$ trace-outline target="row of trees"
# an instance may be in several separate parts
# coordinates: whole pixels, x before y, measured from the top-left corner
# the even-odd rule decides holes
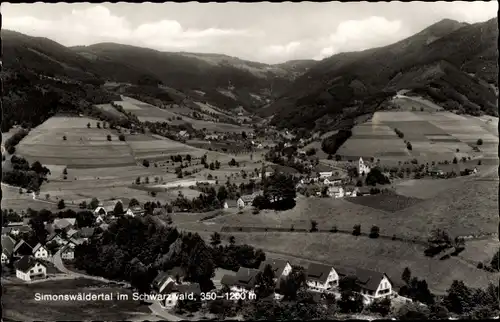
[[[38,191],[42,183],[47,180],[47,175],[50,174],[50,170],[38,161],[33,162],[31,166],[26,159],[13,155],[10,161],[12,167],[3,170],[2,181],[8,184],[19,187],[28,189],[34,191]]]

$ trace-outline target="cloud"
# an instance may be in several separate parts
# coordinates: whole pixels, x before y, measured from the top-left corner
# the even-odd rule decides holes
[[[206,46],[212,41],[218,42],[229,37],[246,37],[254,35],[247,30],[208,28],[203,30],[185,28],[176,20],[162,20],[150,23],[146,23],[133,28],[126,18],[113,15],[108,8],[98,5],[82,10],[72,10],[70,15],[52,21],[40,19],[31,16],[13,17],[4,16],[4,28],[14,30],[34,36],[48,37],[67,46],[92,44],[97,42],[112,41],[165,50],[177,48],[193,48]]]
[[[301,45],[301,43],[297,41],[294,41],[290,42],[285,45],[271,45],[266,47],[262,50],[263,54],[273,56],[279,56],[280,57],[293,55]]]
[[[335,32],[328,36],[317,41],[324,44],[315,59],[322,59],[337,53],[353,51],[358,51],[381,46],[389,44],[402,39],[408,35],[400,20],[396,20],[390,21],[383,17],[373,16],[362,20],[349,20],[341,22],[338,26]]]

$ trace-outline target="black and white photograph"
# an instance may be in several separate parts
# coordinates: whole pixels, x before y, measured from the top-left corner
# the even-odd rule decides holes
[[[192,321],[425,320],[500,319],[499,161],[498,94],[499,45],[498,1],[378,2],[329,2],[42,3],[1,3],[1,100],[2,321]]]

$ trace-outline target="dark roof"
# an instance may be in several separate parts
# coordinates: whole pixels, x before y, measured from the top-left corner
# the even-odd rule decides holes
[[[9,236],[2,236],[1,239],[2,248],[2,252],[6,254],[8,256],[12,255],[15,245],[15,240],[13,239]]]
[[[156,277],[153,281],[153,283],[152,283],[154,288],[159,289],[162,284],[171,276],[166,272],[161,271]]]
[[[29,248],[30,252],[32,250],[32,246],[27,243],[23,240],[21,239],[18,243],[14,248],[14,252],[16,252],[23,248]]]
[[[321,264],[311,263],[308,267],[306,274],[307,274],[307,280],[313,280],[318,281],[322,283],[325,283],[333,267],[331,266]]]
[[[257,275],[261,271],[254,269],[250,268],[240,267],[240,268],[235,276],[229,275],[224,275],[220,283],[229,286],[238,286],[246,288],[253,288],[255,285],[255,280]]]
[[[392,282],[386,274],[378,272],[360,268],[348,267],[336,267],[336,270],[340,277],[344,277],[349,276],[356,277],[358,285],[364,289],[372,291],[376,291],[378,288],[383,278],[386,277],[388,278],[391,284],[393,284]]]
[[[12,227],[2,227],[2,235],[5,235],[10,233],[12,229]]]
[[[263,272],[265,268],[267,265],[271,265],[272,268],[275,275],[275,277],[277,277],[281,276],[285,268],[288,261],[279,259],[274,259],[276,260],[267,260],[261,263],[259,270]]]
[[[358,192],[362,194],[370,194],[370,192],[371,188],[372,188],[374,187],[369,187],[364,186],[360,187],[359,186]]]
[[[95,228],[91,227],[84,227],[79,230],[78,235],[80,237],[87,238],[92,236],[94,232]]]
[[[14,267],[18,270],[23,271],[21,272],[26,272],[28,271],[38,263],[43,264],[35,258],[31,256],[23,256],[21,259],[16,262],[15,261]]]
[[[188,284],[174,285],[172,291],[172,292],[187,293],[193,293],[197,295],[200,295],[201,293],[201,289],[199,284],[198,283],[194,283],[192,284]]]

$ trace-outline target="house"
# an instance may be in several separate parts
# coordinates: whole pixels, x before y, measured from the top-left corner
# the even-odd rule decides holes
[[[332,176],[333,177],[330,177],[324,178],[323,183],[325,185],[334,185],[341,184],[342,181],[341,178]]]
[[[367,175],[371,170],[371,168],[365,164],[361,156],[358,162],[358,173],[360,176]]]
[[[98,214],[95,220],[95,223],[98,225],[104,223],[104,219],[102,215],[99,214],[99,216]]]
[[[98,207],[94,209],[94,214],[97,216],[103,216],[112,215],[114,214],[114,210],[117,204],[121,203],[123,207],[124,203],[119,199],[115,199],[117,200],[111,200],[100,203]]]
[[[238,206],[238,204],[237,200],[226,200],[224,203],[224,209],[235,208],[239,207]]]
[[[94,227],[84,227],[80,229],[79,230],[75,237],[78,238],[85,240],[88,240],[88,238],[92,237],[94,233],[95,229]]]
[[[12,227],[2,227],[2,236],[6,236],[10,234],[12,229]]]
[[[180,131],[177,135],[178,138],[183,139],[188,139],[190,137],[189,133],[186,132],[188,131],[182,130],[184,131]]]
[[[169,283],[180,284],[183,282],[181,280],[184,275],[184,272],[180,267],[176,267],[166,272],[162,271],[156,276],[152,283],[153,288],[157,293],[162,294],[162,293]]]
[[[13,250],[13,252],[14,256],[19,257],[32,254],[32,246],[27,243],[22,239],[21,239],[16,245]]]
[[[327,194],[330,197],[338,198],[342,198],[345,196],[345,192],[344,188],[340,187],[336,187],[334,186],[332,187],[328,187]]]
[[[136,206],[132,207],[128,207],[130,208],[126,210],[128,211],[130,209],[134,216],[140,216],[144,215],[145,211],[145,209],[143,207],[139,206]]]
[[[22,258],[13,264],[16,270],[16,277],[22,280],[30,282],[30,281],[43,278],[46,278],[46,267],[40,260],[28,255],[22,257]]]
[[[74,227],[76,223],[76,219],[74,218],[65,218],[63,219],[58,219],[54,220],[53,227],[56,230],[64,230],[68,231],[69,229],[74,228]]]
[[[60,246],[66,243],[67,241],[62,238],[60,234],[61,233],[53,232],[47,236],[46,242],[47,244],[51,242],[55,242]]]
[[[333,176],[333,172],[331,168],[322,164],[320,164],[315,167],[315,169],[317,176],[321,179],[323,179],[328,178]]]
[[[10,228],[9,233],[15,236],[19,235],[21,233],[25,233],[30,231],[31,230],[30,226],[26,225],[20,225],[22,226],[17,226],[7,227],[5,228]],[[3,233],[3,230],[2,231]]]
[[[259,269],[262,273],[267,265],[271,265],[271,267],[274,273],[276,281],[278,279],[279,279],[283,278],[289,275],[292,270],[292,267],[289,262],[285,260],[276,259],[272,260],[267,260],[261,263]]]
[[[311,263],[308,268],[306,272],[306,282],[309,288],[316,291],[328,291],[332,290],[338,286],[339,281],[339,277],[336,271],[332,266],[320,264]]]
[[[78,231],[72,228],[68,228],[70,229],[67,229],[66,234],[68,237],[71,237],[75,235]]]
[[[199,283],[185,284],[176,284],[172,281],[164,290],[161,294],[168,294],[170,295],[165,297],[165,301],[162,304],[168,309],[175,307],[184,294],[192,294],[198,298],[201,294],[201,289]]]
[[[4,264],[8,264],[14,252],[14,250],[16,243],[14,239],[12,237],[8,236],[2,236],[1,240],[2,248],[1,263]]]
[[[61,252],[61,258],[63,259],[67,259],[71,260],[74,259],[74,251],[73,247],[71,247],[67,246],[63,248]]]
[[[221,284],[229,288],[231,292],[245,293],[251,291],[253,291],[256,285],[256,277],[260,272],[259,270],[250,268],[241,267],[235,275],[224,275],[221,280]]]
[[[240,209],[245,207],[245,203],[241,197],[237,200],[237,207]]]
[[[35,258],[46,259],[48,258],[50,254],[48,250],[41,244],[39,243],[33,248],[32,253],[32,254]]]
[[[356,278],[356,283],[360,288],[360,293],[365,297],[365,301],[369,303],[376,299],[378,299],[391,296],[393,292],[392,291],[392,286],[393,284],[389,277],[384,273],[377,272],[360,268],[344,267],[337,267],[336,269],[338,274],[340,278],[351,276]]]
[[[70,247],[74,247],[73,248],[77,246],[82,244],[84,241],[84,240],[77,238],[71,237],[68,241],[66,245]]]

